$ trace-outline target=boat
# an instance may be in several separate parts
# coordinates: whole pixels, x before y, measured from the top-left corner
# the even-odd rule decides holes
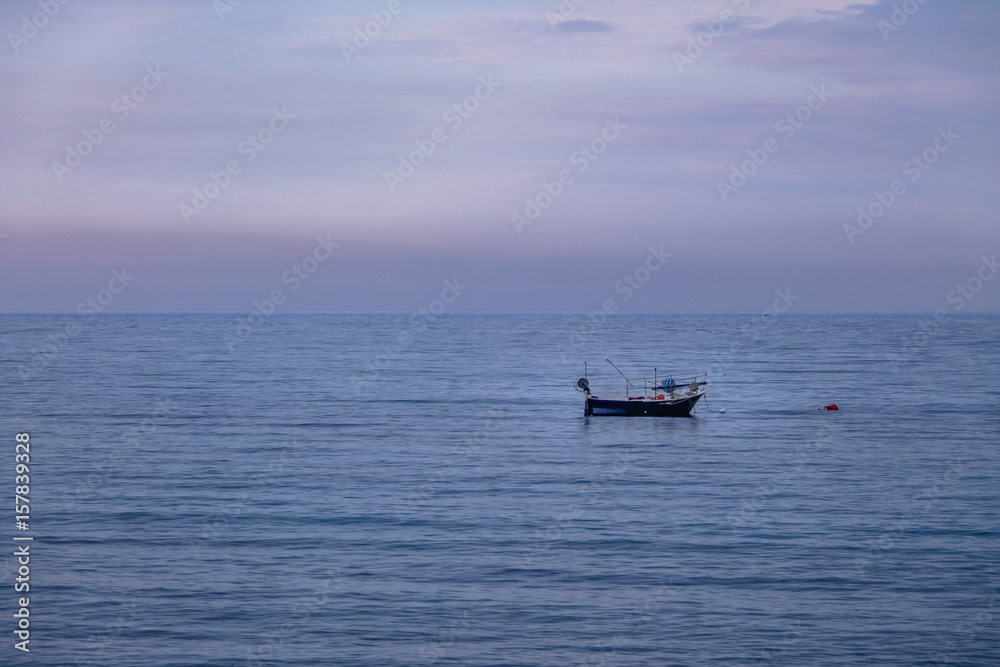
[[[683,377],[668,376],[660,376],[656,368],[652,378],[629,379],[609,360],[607,360],[626,381],[625,395],[608,399],[602,399],[592,394],[585,364],[585,376],[577,381],[576,388],[585,394],[585,416],[640,416],[663,417],[689,417],[698,401],[707,393],[707,372]]]

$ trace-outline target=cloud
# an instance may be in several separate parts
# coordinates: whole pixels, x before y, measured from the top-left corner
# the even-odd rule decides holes
[[[604,33],[613,32],[614,28],[608,23],[604,21],[584,20],[572,20],[560,23],[555,26],[557,31],[563,32],[580,33]]]
[[[20,53],[0,56],[0,76],[10,94],[0,111],[0,232],[12,234],[2,248],[9,252],[19,230],[44,223],[54,229],[107,227],[178,229],[178,205],[235,157],[240,143],[259,131],[277,105],[300,117],[243,172],[196,222],[198,230],[279,231],[343,230],[366,242],[388,237],[410,245],[429,238],[494,250],[513,234],[509,215],[570,164],[570,155],[593,140],[607,118],[620,116],[630,128],[532,228],[530,240],[511,255],[580,246],[623,257],[658,233],[704,241],[706,257],[723,252],[720,239],[744,228],[749,235],[733,254],[757,255],[789,237],[780,254],[802,254],[815,239],[844,239],[840,227],[856,208],[898,176],[901,163],[932,141],[939,126],[951,126],[968,138],[933,169],[864,243],[890,257],[903,237],[891,225],[904,225],[931,260],[942,246],[928,235],[937,220],[948,219],[957,248],[994,230],[996,155],[1000,150],[996,117],[999,4],[961,0],[928,2],[885,40],[878,27],[903,0],[854,5],[848,0],[753,0],[682,74],[672,58],[725,9],[737,10],[744,2],[589,1],[554,33],[540,5],[513,0],[472,5],[429,1],[409,5],[348,63],[341,51],[372,14],[331,11],[327,3],[280,5],[245,3],[221,22],[207,2],[71,5]],[[721,204],[714,185],[775,131],[775,123],[806,102],[811,87],[825,82],[834,96],[727,205]],[[171,77],[128,116],[63,184],[56,182],[51,165],[110,112],[112,101],[141,82],[145,67],[161,64]],[[437,128],[448,128],[447,139],[401,189],[390,194],[383,176]],[[476,92],[480,77],[493,75],[504,85],[453,131],[443,114]],[[22,12],[9,4],[0,23],[17,28]]]
[[[954,0],[946,5],[942,3],[917,4],[919,8],[911,15],[901,14],[896,1],[885,0],[874,5],[855,5],[838,12],[824,12],[821,19],[790,18],[764,27],[745,21],[737,21],[730,30],[729,41],[719,50],[728,65],[782,72],[822,72],[847,81],[862,83],[886,81],[925,80],[946,77],[996,76],[996,30],[1000,20],[1000,3],[971,0]]]

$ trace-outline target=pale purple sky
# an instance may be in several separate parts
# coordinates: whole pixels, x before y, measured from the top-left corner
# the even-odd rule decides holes
[[[0,312],[69,312],[107,286],[117,268],[135,276],[108,311],[246,311],[277,288],[286,292],[285,311],[415,310],[435,298],[448,278],[467,286],[454,311],[580,311],[598,308],[608,297],[635,311],[760,311],[772,304],[775,289],[792,288],[802,312],[931,312],[955,307],[946,298],[957,285],[990,273],[982,261],[1000,253],[999,188],[1000,4],[987,0],[918,0],[854,3],[838,0],[721,0],[717,2],[626,0],[469,2],[424,0],[268,3],[257,0],[0,2],[0,86]],[[614,287],[646,263],[651,245],[673,255],[626,304]],[[296,291],[285,275],[313,253],[319,236],[341,246]],[[1000,311],[999,280],[985,280],[963,311]],[[882,215],[858,226],[859,206]]]

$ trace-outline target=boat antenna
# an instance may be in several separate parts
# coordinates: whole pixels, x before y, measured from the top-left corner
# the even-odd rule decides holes
[[[606,361],[614,367],[616,371],[618,371],[621,376],[626,380],[627,384],[633,388],[635,388],[635,387],[631,382],[613,363],[610,359],[606,359]]]

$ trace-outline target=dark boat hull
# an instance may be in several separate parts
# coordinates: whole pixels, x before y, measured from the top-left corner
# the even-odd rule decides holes
[[[650,401],[638,400],[634,401],[614,400],[604,400],[586,397],[585,416],[639,416],[662,417],[690,417],[692,409],[704,393],[699,393],[694,395],[680,399],[660,401]]]

